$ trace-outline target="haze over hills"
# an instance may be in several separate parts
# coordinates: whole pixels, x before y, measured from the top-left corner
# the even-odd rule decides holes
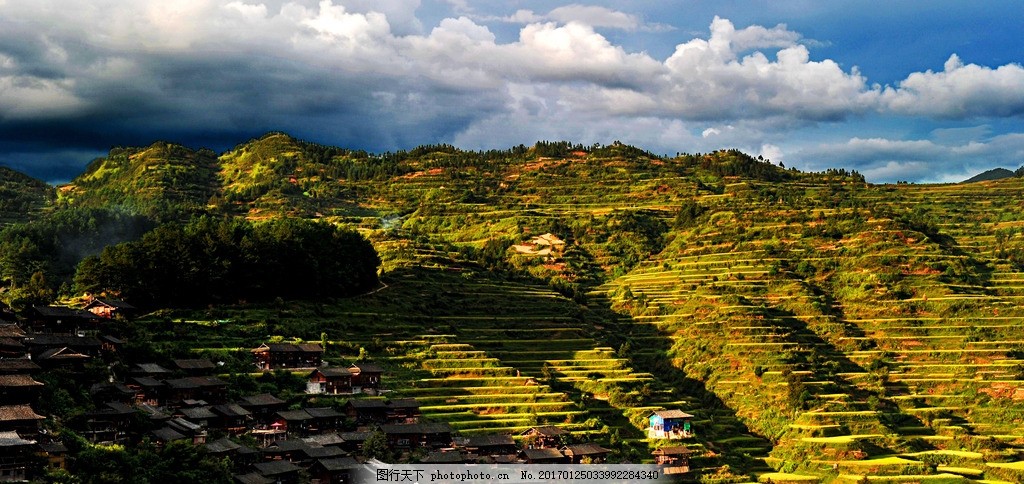
[[[156,354],[197,354],[222,359],[227,372],[246,372],[250,348],[272,337],[327,340],[343,361],[365,356],[389,368],[394,395],[418,398],[428,419],[447,423],[466,435],[521,431],[537,424],[557,425],[615,450],[614,458],[639,462],[667,443],[645,439],[646,418],[652,410],[677,408],[694,415],[696,437],[681,442],[695,453],[693,477],[729,482],[798,477],[769,473],[781,471],[843,482],[866,476],[958,482],[976,478],[1021,481],[1019,453],[1024,452],[1024,331],[1020,298],[1024,297],[1024,180],[1016,178],[957,185],[872,185],[847,170],[803,173],[732,151],[662,157],[622,143],[586,146],[554,141],[478,153],[439,144],[381,156],[307,143],[274,132],[218,155],[165,143],[112,150],[32,215],[33,226],[11,225],[0,233],[0,250],[20,256],[0,259],[7,299],[22,293],[34,271],[43,274],[51,292],[75,294],[74,283],[43,243],[56,237],[35,237],[53,218],[82,213],[96,221],[126,212],[150,222],[178,224],[189,218],[312,218],[355,227],[370,240],[383,261],[380,288],[361,297],[257,304],[232,300],[207,308],[164,308],[136,324]],[[39,184],[16,176],[18,186]],[[139,238],[126,231],[116,241]]]

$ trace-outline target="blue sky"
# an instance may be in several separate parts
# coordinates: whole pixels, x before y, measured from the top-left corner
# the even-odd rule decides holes
[[[283,130],[305,140],[378,152],[444,142],[470,149],[501,148],[543,140],[566,140],[588,144],[621,141],[666,154],[736,148],[809,171],[835,167],[857,169],[871,181],[957,181],[998,165],[1013,169],[1024,164],[1024,37],[1019,34],[1022,2],[868,1],[604,1],[586,2],[431,0],[140,0],[136,1],[0,0],[0,163],[50,181],[70,180],[93,158],[118,145],[143,145],[162,139],[220,151],[271,130]]]

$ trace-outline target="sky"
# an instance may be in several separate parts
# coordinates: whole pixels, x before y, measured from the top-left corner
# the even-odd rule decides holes
[[[1024,1],[765,1],[592,1],[588,2],[459,0],[92,0],[0,0],[0,163],[51,182],[67,181],[113,146],[142,146],[160,140],[223,151],[269,131],[283,131],[309,141],[376,153],[444,142],[468,149],[501,149],[542,140],[565,140],[586,145],[619,141],[668,155],[734,148],[803,170],[856,169],[873,182],[951,182],[998,166],[1014,169],[1024,164],[1024,40],[1020,32]]]

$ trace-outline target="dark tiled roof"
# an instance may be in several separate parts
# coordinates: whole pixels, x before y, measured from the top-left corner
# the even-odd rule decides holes
[[[15,387],[22,387],[20,388],[43,386],[43,384],[34,380],[31,376],[23,374],[4,375],[0,373],[0,387],[14,388]]]
[[[42,420],[46,418],[35,413],[29,405],[6,405],[4,406],[0,406],[0,421],[14,421],[37,420]]]
[[[38,360],[75,360],[88,359],[89,356],[79,353],[67,347],[62,347],[58,348],[52,348],[40,353],[37,357]]]
[[[325,368],[319,368],[313,371],[310,376],[318,372],[329,378],[347,377],[351,377],[352,373],[347,369],[339,367],[327,367]]]
[[[429,453],[425,458],[420,461],[423,463],[446,464],[456,464],[465,462],[465,457],[461,452],[453,451],[443,452],[439,451],[435,451]]]
[[[307,456],[312,459],[318,459],[338,457],[346,455],[346,452],[335,446],[309,446],[304,451]]]
[[[664,419],[669,418],[693,418],[693,415],[683,412],[677,409],[673,409],[671,410],[662,410],[653,412],[653,415],[656,415]]]
[[[0,337],[19,338],[24,337],[25,335],[24,331],[16,324],[0,324]]]
[[[169,427],[165,427],[152,431],[152,434],[159,440],[167,442],[186,439],[185,435]]]
[[[266,350],[276,353],[281,352],[292,352],[296,353],[300,352],[311,353],[323,353],[323,349],[320,344],[312,343],[295,344],[291,343],[266,343],[257,348],[252,352],[260,352]]]
[[[247,474],[243,474],[233,475],[233,479],[240,484],[274,484],[276,480],[266,477],[265,477],[256,472],[252,472]]]
[[[316,445],[329,446],[342,444],[345,441],[339,433],[330,433],[326,434],[323,434],[307,437],[302,440],[312,445]]]
[[[310,407],[304,409],[308,414],[315,418],[331,418],[342,417],[343,414],[330,407]]]
[[[175,359],[173,362],[177,368],[184,370],[206,370],[215,369],[216,365],[208,359],[204,358],[197,359]]]
[[[102,344],[97,338],[90,336],[85,336],[54,334],[43,334],[35,333],[26,337],[25,344],[32,346],[55,347],[65,347],[63,346],[78,348],[99,348]]]
[[[152,374],[165,373],[171,373],[170,370],[158,364],[154,363],[142,363],[135,365],[131,372],[138,373]]]
[[[381,426],[381,430],[387,434],[431,434],[450,433],[452,430],[449,424],[445,423],[420,423],[416,424],[386,424]]]
[[[211,453],[223,453],[236,451],[241,448],[241,445],[232,441],[227,436],[212,442],[207,442],[205,445],[206,450]]]
[[[264,449],[264,453],[284,453],[305,450],[311,447],[311,445],[303,440],[299,439],[290,439],[286,440],[276,440]]]
[[[278,461],[274,461],[259,463],[253,465],[261,475],[270,477],[290,473],[297,472],[301,469],[299,467],[287,461],[279,460]]]
[[[522,452],[527,459],[534,460],[559,459],[563,458],[564,456],[558,449],[550,448],[541,448],[537,449],[523,449]]]
[[[15,431],[4,431],[0,433],[0,448],[9,447],[15,447],[26,446],[34,444],[35,442],[21,438]]]
[[[304,410],[294,410],[280,411],[275,414],[286,421],[296,421],[309,420],[313,418],[309,413]]]
[[[575,456],[607,454],[612,451],[610,449],[606,449],[594,443],[583,443],[581,444],[576,444],[567,446],[563,448],[563,452],[567,455],[571,454]]]
[[[42,368],[31,360],[26,358],[14,358],[10,359],[0,359],[0,372],[33,372],[41,369]]]
[[[218,405],[211,407],[214,412],[223,416],[232,417],[239,417],[251,415],[251,412],[237,404],[226,404],[222,405]]]
[[[339,434],[342,439],[347,442],[360,442],[364,441],[374,434],[373,432],[365,431],[359,432],[343,432]]]
[[[569,432],[561,428],[554,426],[542,426],[538,427],[534,427],[522,433],[525,434],[536,433],[536,434],[548,437],[553,437],[570,434]]]
[[[227,382],[215,377],[205,376],[198,376],[194,377],[164,380],[169,387],[177,389],[194,388],[221,386],[227,386]]]
[[[33,306],[33,310],[40,315],[44,317],[57,318],[75,318],[96,319],[96,315],[84,310],[61,306],[36,306]]]
[[[336,457],[335,458],[325,459],[318,459],[317,464],[328,471],[338,471],[358,468],[360,465],[353,457]]]
[[[287,402],[269,394],[259,394],[241,398],[239,403],[243,405],[254,406],[269,406],[285,404]]]
[[[67,447],[63,443],[59,442],[54,442],[50,443],[40,443],[38,444],[41,450],[49,454],[59,454],[68,452]]]
[[[218,416],[208,407],[194,407],[190,408],[183,408],[178,411],[186,418],[193,421],[197,420],[210,419],[216,418]]]
[[[380,399],[351,399],[346,403],[357,409],[384,409],[388,407],[385,401]]]
[[[493,434],[491,435],[475,435],[459,439],[458,443],[466,447],[480,447],[503,446],[515,446],[515,441],[511,436],[503,434]]]
[[[690,449],[684,446],[672,446],[668,447],[662,447],[652,452],[653,455],[689,455],[693,452]]]
[[[137,384],[141,387],[156,387],[165,386],[162,382],[152,377],[134,377],[130,380]]]

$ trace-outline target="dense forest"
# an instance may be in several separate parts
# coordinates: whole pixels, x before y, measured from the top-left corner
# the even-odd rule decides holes
[[[146,233],[139,240],[106,247],[99,256],[88,256],[78,266],[74,278],[76,293],[110,294],[146,307],[187,306],[240,301],[267,301],[278,297],[288,299],[314,299],[349,296],[367,291],[377,283],[377,270],[381,262],[371,244],[356,232],[324,223],[287,218],[271,220],[254,224],[243,220],[202,217],[183,225],[167,224]]]

